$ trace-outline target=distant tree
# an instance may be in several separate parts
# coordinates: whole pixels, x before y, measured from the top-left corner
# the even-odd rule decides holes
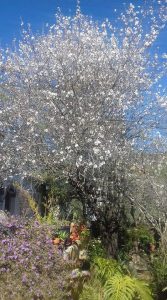
[[[131,169],[129,173],[129,178],[131,178],[128,191],[128,196],[131,203],[136,209],[134,213],[135,217],[141,213],[145,220],[156,232],[161,240],[161,250],[166,252],[167,248],[167,184],[166,186],[167,178],[167,152],[159,152],[162,146],[156,139],[156,146],[159,145],[158,150],[151,153],[149,152],[138,154],[138,164],[136,159],[135,165]]]

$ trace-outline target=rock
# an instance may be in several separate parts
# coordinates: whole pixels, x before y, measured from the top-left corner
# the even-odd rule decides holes
[[[9,221],[8,218],[7,214],[2,210],[0,210],[0,224],[5,225],[7,225]]]
[[[149,261],[147,256],[136,254],[138,253],[133,253],[131,256],[131,261],[129,263],[129,268],[133,274],[139,278],[148,281],[146,280],[150,280],[151,276],[151,274],[149,270]]]

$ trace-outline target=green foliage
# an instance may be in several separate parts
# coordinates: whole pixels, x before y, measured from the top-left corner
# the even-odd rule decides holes
[[[81,239],[89,239],[90,237],[90,230],[87,228],[85,228],[80,234]]]
[[[57,179],[55,175],[51,175],[45,174],[43,177],[43,181],[44,181],[48,188],[49,210],[55,207],[59,207],[59,217],[63,219],[66,219],[73,220],[77,221],[83,218],[83,208],[82,204],[77,195],[75,190],[72,186],[67,180],[62,177],[63,178],[60,178],[60,174],[57,175]]]
[[[51,208],[52,207],[59,206],[60,210],[60,217],[65,218],[67,217],[66,212],[67,214],[69,201],[71,196],[70,193],[71,192],[69,184],[63,179],[57,179],[53,176],[49,175],[51,176],[47,176],[44,178],[44,182],[47,184],[48,188],[48,196]]]
[[[69,213],[74,221],[78,222],[79,220],[83,219],[83,207],[81,202],[76,198],[74,198],[73,200],[72,198],[69,209]]]
[[[153,289],[156,295],[159,296],[164,295],[164,298],[161,299],[166,299],[167,297],[167,292],[165,288],[166,288],[167,280],[167,254],[161,253],[161,251],[159,251],[153,258],[152,263],[152,267],[153,285]],[[166,298],[165,296],[166,294]]]
[[[42,219],[40,215],[38,210],[38,206],[36,202],[33,198],[28,191],[24,190],[18,183],[15,183],[14,185],[19,192],[19,196],[20,196],[22,202],[22,206],[25,207],[27,206],[27,212],[25,208],[23,210],[22,208],[21,214],[26,216],[28,210],[28,214],[30,209],[31,213],[33,213],[35,218],[40,222],[42,221]],[[24,201],[24,206],[23,204]],[[24,211],[25,209],[25,213]]]
[[[58,231],[58,235],[60,239],[64,240],[68,237],[68,233],[67,233],[64,231]]]
[[[92,262],[98,257],[100,257],[105,258],[106,256],[106,251],[100,239],[91,239],[89,242],[88,247],[88,251],[90,259]]]
[[[97,278],[94,278],[92,279],[84,285],[84,288],[79,298],[79,300],[103,300],[104,298],[104,289],[101,283]]]
[[[136,278],[133,278],[133,280],[135,287],[136,294],[139,296],[139,299],[147,300],[151,300],[153,299],[151,293],[150,289],[148,285],[148,284],[143,281]]]
[[[151,295],[150,289],[149,289],[147,284],[140,280],[129,276],[128,275],[124,275],[118,272],[108,280],[107,281],[104,287],[105,300],[123,300],[121,299],[128,300],[134,300],[138,299],[145,300],[151,300],[153,299]]]
[[[123,275],[118,272],[116,274],[109,279],[107,281],[104,288],[105,299],[108,300],[122,300],[122,299],[126,300],[130,300],[134,298],[135,290],[135,286],[133,280],[133,279],[128,276]]]
[[[138,300],[136,299],[145,300],[152,300],[151,292],[147,284],[143,281],[131,276],[131,275],[125,273],[125,271],[117,261],[113,259],[97,258],[94,261],[93,273],[93,277],[90,283],[87,283],[84,288],[80,299],[85,300],[91,299],[108,300]]]
[[[40,223],[50,225],[53,229],[53,230],[57,232],[61,227],[65,226],[69,226],[69,221],[61,219],[57,219],[59,218],[55,217],[55,213],[54,210],[50,210],[48,214],[43,217],[41,217]]]
[[[154,239],[153,235],[148,228],[149,227],[144,226],[141,226],[133,228],[127,230],[128,234],[128,239],[127,248],[130,249],[133,247],[133,242],[136,241],[139,243],[140,247],[141,248],[146,251],[148,250],[148,246],[149,244],[153,244],[155,242]]]
[[[49,225],[54,225],[58,222],[57,221],[55,217],[54,212],[53,210],[50,210],[48,214],[41,218],[43,223],[45,223]]]
[[[113,276],[116,272],[121,272],[121,269],[119,265],[116,260],[112,259],[100,258],[97,257],[94,261],[95,272],[97,277],[98,278],[99,278],[103,285],[104,284],[105,284],[108,279],[109,278]]]

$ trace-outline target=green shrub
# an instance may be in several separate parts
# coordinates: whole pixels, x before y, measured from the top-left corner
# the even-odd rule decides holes
[[[140,226],[138,227],[131,228],[127,230],[128,236],[127,246],[126,246],[128,251],[129,250],[133,248],[134,242],[138,242],[140,248],[144,250],[146,253],[148,250],[148,248],[150,244],[154,244],[155,242],[153,235],[150,231],[148,227],[144,226]]]
[[[91,280],[84,285],[84,288],[79,298],[79,300],[103,300],[104,298],[104,289],[100,281],[96,278],[92,278]]]
[[[102,300],[138,300],[136,299],[145,300],[152,300],[151,292],[147,284],[143,281],[124,273],[125,272],[116,260],[113,259],[97,258],[94,260],[94,264],[92,273],[93,275],[91,281],[85,285],[85,286],[80,297],[81,300],[97,299]]]
[[[96,259],[94,258],[100,257],[105,258],[106,256],[106,251],[100,239],[91,239],[89,242],[88,247],[88,251],[90,259],[92,262]]]
[[[167,284],[167,254],[162,254],[160,250],[159,252],[156,256],[153,257],[151,265],[152,265],[153,286],[153,289],[157,298],[158,299],[162,299],[166,300],[167,298],[167,292],[166,288]]]
[[[60,239],[65,240],[67,237],[68,239],[68,233],[64,231],[58,231],[58,235]]]
[[[109,279],[107,281],[104,287],[104,295],[105,295],[104,299],[107,300],[123,300],[121,299],[128,300],[134,300],[138,299],[145,300],[150,300],[154,299],[152,298],[150,290],[148,286],[145,282],[127,275],[122,275],[121,273],[117,272],[116,274]]]
[[[118,272],[121,273],[122,271],[119,265],[116,260],[112,259],[101,258],[97,257],[94,261],[94,266],[96,277],[103,283],[101,284],[105,284],[107,280],[113,276],[114,274]]]

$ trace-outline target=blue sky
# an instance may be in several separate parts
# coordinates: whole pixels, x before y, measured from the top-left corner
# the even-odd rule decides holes
[[[0,0],[0,47],[12,46],[12,40],[15,38],[19,39],[20,35],[20,28],[21,18],[25,23],[30,23],[34,32],[40,32],[46,23],[53,24],[55,19],[54,17],[57,7],[60,7],[64,14],[73,14],[75,10],[76,6],[76,0]],[[124,9],[124,6],[131,2],[136,5],[140,5],[144,0],[81,0],[81,8],[83,13],[90,15],[95,19],[101,20],[107,17],[112,20],[115,19],[117,14]],[[167,52],[167,29],[162,32],[162,33],[157,43],[160,47],[162,52]],[[117,9],[117,13],[114,12],[114,9]]]

